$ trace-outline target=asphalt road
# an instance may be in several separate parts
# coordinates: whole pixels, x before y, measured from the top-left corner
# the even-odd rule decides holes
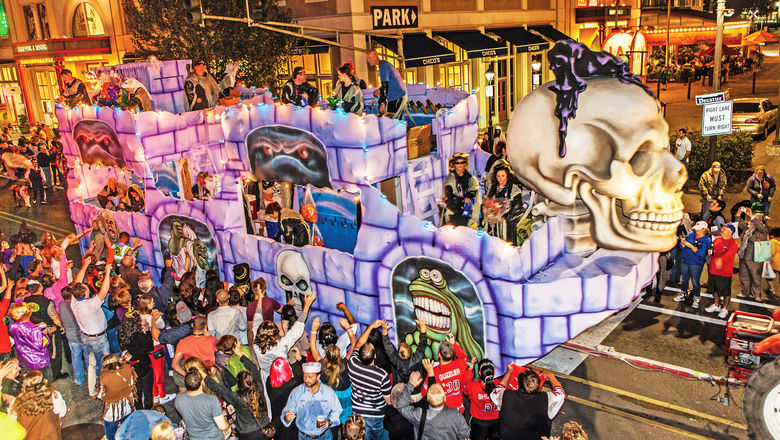
[[[574,420],[582,424],[592,439],[652,439],[656,440],[696,438],[727,439],[746,439],[746,430],[648,403],[644,397],[675,404],[690,410],[723,418],[744,426],[742,411],[742,389],[733,389],[728,407],[712,398],[723,396],[723,389],[704,382],[684,379],[664,373],[642,370],[617,360],[582,355],[565,348],[558,348],[536,364],[595,383],[631,392],[643,397],[628,397],[601,388],[563,379],[567,393],[571,396],[554,422],[554,433],[559,433],[564,422]],[[577,338],[585,345],[606,345],[619,352],[693,369],[719,377],[726,374],[723,356],[724,321],[702,311],[711,301],[704,297],[699,311],[671,301],[676,292],[668,289],[660,303],[638,300],[634,305]],[[52,231],[58,239],[73,230],[62,189],[49,193],[49,205],[16,209],[9,187],[10,181],[0,177],[0,230],[9,235],[15,233],[24,218],[36,233]],[[65,439],[98,440],[102,435],[99,403],[86,395],[85,388],[76,387],[71,380],[60,380],[54,384],[67,400],[70,410],[63,422]],[[751,95],[751,75],[736,77],[726,84],[732,91],[732,97],[757,96],[777,97],[780,80],[780,59],[776,45],[764,50],[767,55],[764,68],[757,77],[757,94]],[[672,130],[682,126],[691,128],[700,123],[701,109],[686,98],[685,86],[672,84],[660,97],[667,105],[667,119]],[[769,139],[755,144],[754,164],[766,164],[771,174],[780,175],[780,159],[766,156],[766,147],[774,137],[773,132]],[[768,314],[780,301],[777,297],[765,298],[765,303],[735,302],[732,309]],[[683,197],[688,212],[699,212],[699,194],[689,193]],[[727,204],[744,199],[744,194],[727,194]],[[780,203],[775,203],[769,217],[780,218]],[[696,84],[691,96],[711,91]],[[69,258],[79,259],[78,249],[70,247]],[[738,280],[735,276],[733,292],[737,293]],[[171,402],[165,406],[174,414]]]

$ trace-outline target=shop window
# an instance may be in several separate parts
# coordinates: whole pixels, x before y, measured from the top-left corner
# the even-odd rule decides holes
[[[531,58],[531,79],[532,81],[531,86],[531,90],[532,90],[540,86],[542,82],[542,54],[534,54]]]
[[[18,80],[16,69],[12,67],[3,67],[2,70],[2,81],[5,82],[17,82]]]
[[[332,74],[331,64],[330,53],[317,54],[317,58],[319,69],[318,74]]]
[[[470,66],[466,63],[460,63],[458,64],[450,64],[444,65],[439,68],[440,86],[443,87],[470,91]]]
[[[333,93],[334,85],[330,53],[322,54],[311,54],[292,56],[286,66],[282,66],[279,70],[279,78],[286,82],[294,68],[300,66],[306,70],[307,80],[309,82],[319,90],[321,98],[329,96]]]
[[[515,89],[516,73],[514,68],[515,60],[514,58],[509,58],[509,71],[511,77],[509,83],[510,94],[509,109],[513,111],[516,100],[515,102]]]
[[[79,37],[102,35],[106,34],[101,20],[95,8],[90,4],[86,2],[83,2],[78,5],[74,13],[72,26],[73,30],[73,37]]]
[[[333,81],[331,80],[320,80],[319,83],[319,88],[321,96],[329,96],[333,94]]]
[[[406,84],[415,84],[418,82],[417,79],[417,69],[409,69],[404,72],[405,76],[405,80]]]
[[[385,60],[392,64],[394,67],[399,68],[399,64],[398,59],[394,58],[395,54],[383,46],[377,45],[374,49],[377,53],[380,59]]]

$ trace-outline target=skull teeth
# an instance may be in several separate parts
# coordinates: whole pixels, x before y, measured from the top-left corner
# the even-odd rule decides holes
[[[682,210],[671,212],[662,212],[660,213],[648,211],[636,211],[629,212],[628,216],[629,220],[628,225],[639,228],[655,231],[666,231],[675,230],[682,218],[683,212]]]

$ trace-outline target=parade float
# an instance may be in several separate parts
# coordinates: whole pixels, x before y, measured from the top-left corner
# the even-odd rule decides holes
[[[235,264],[247,263],[252,278],[265,277],[269,295],[281,301],[318,292],[310,317],[335,322],[344,313],[336,306],[344,302],[360,325],[380,318],[392,322],[391,338],[414,342],[415,319],[425,319],[434,348],[451,331],[469,356],[488,357],[504,367],[510,362],[528,364],[632,302],[657,271],[657,252],[674,246],[676,227],[682,215],[681,188],[686,170],[665,149],[668,128],[654,97],[615,59],[569,42],[559,44],[549,53],[558,81],[538,88],[519,103],[508,128],[509,160],[522,182],[534,192],[530,215],[533,233],[518,247],[477,229],[439,225],[439,203],[450,157],[457,153],[467,154],[475,176],[488,156],[478,148],[478,98],[463,91],[409,85],[410,100],[430,101],[437,110],[430,123],[431,152],[420,151],[412,134],[426,131],[405,122],[369,114],[359,116],[338,110],[282,105],[265,89],[241,89],[241,103],[187,112],[184,91],[186,60],[115,65],[124,78],[147,92],[154,112],[95,106],[58,107],[57,115],[68,164],[68,195],[72,219],[78,231],[94,226],[93,238],[115,241],[122,230],[142,241],[136,263],[157,277],[167,254],[178,271],[194,265],[200,279],[208,269],[217,269],[224,280],[233,281]],[[245,192],[248,181],[283,182],[281,197],[289,207],[304,214],[309,231],[318,230],[321,245],[285,245],[257,233],[258,201]],[[109,180],[143,195],[143,207],[135,212],[105,209],[112,199],[99,195]],[[205,187],[210,197],[202,201],[192,197]]]

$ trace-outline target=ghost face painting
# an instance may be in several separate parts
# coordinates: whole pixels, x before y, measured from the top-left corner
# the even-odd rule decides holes
[[[275,126],[263,126],[253,130],[246,137],[247,150],[252,172],[258,180],[288,182],[294,184],[311,184],[318,187],[332,187],[329,174],[326,149],[322,142],[309,132],[292,127],[273,125]]]
[[[72,135],[74,140],[78,146],[81,156],[82,161],[87,164],[100,164],[104,166],[125,168],[126,164],[122,152],[122,148],[115,132],[107,123],[97,120],[82,120],[75,124]]]

